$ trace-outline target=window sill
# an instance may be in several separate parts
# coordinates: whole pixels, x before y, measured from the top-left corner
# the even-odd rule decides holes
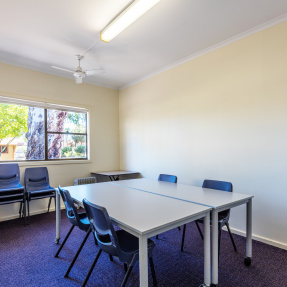
[[[16,162],[14,163],[18,163],[19,167],[32,166],[43,166],[58,165],[62,165],[79,164],[89,164],[93,162],[90,160],[60,160],[58,161],[35,161],[27,162],[29,161],[21,162]]]

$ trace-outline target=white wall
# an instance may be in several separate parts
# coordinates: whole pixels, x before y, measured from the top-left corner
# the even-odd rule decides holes
[[[287,215],[287,194],[286,187],[287,165],[287,75],[286,71],[287,63],[287,21],[280,24],[181,65],[120,91],[119,107],[120,131],[120,169],[140,171],[144,177],[156,179],[161,172],[178,175],[178,182],[200,186],[205,178],[229,181],[233,183],[235,192],[254,194],[253,216],[253,234],[261,240],[287,248],[287,231],[285,219]],[[231,214],[231,226],[239,231],[245,232],[245,211],[243,207],[234,208]]]
[[[90,161],[83,161],[75,163],[67,162],[64,164],[42,162],[38,163],[20,163],[21,180],[23,185],[24,171],[26,167],[37,166],[47,166],[49,173],[51,185],[55,187],[59,185],[64,186],[72,185],[75,178],[90,176],[90,172],[95,171],[119,169],[119,137],[118,114],[118,91],[87,84],[78,85],[72,80],[58,77],[13,66],[0,63],[0,95],[16,98],[33,100],[51,103],[83,107],[88,108],[90,117]],[[18,204],[10,205],[0,206],[0,221],[18,216]],[[38,213],[47,208],[48,200],[31,201],[31,213]]]

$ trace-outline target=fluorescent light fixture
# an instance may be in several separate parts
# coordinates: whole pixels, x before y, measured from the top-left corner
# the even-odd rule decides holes
[[[136,0],[126,9],[114,20],[101,32],[101,40],[105,42],[108,42],[118,35],[121,32],[136,20],[161,0]]]

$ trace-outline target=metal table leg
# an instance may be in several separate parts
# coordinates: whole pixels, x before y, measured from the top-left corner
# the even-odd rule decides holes
[[[147,242],[148,238],[144,235],[140,235],[142,236],[139,236],[139,258],[140,276],[140,287],[144,287],[148,286],[148,255]]]
[[[56,198],[56,234],[55,243],[58,244],[60,239],[61,231],[61,219],[60,202],[60,195],[58,189],[56,189],[56,196],[55,194]]]
[[[246,257],[244,260],[244,262],[246,266],[250,266],[251,262],[252,252],[252,199],[251,199],[247,202],[246,207]]]
[[[210,240],[210,212],[208,212],[206,216],[204,218],[204,282],[205,286],[210,286],[211,278],[211,263]]]
[[[218,211],[215,209],[213,209],[212,212],[212,286],[216,286],[218,283]]]

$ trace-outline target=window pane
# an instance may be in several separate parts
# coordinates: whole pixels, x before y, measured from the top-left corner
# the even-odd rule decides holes
[[[43,108],[29,107],[28,121],[27,122],[28,127],[28,131],[26,134],[27,143],[26,160],[44,160],[45,158],[45,127],[44,110]],[[19,148],[19,151],[23,149]]]
[[[84,135],[78,135],[56,134],[48,134],[48,159],[67,159],[86,158],[86,136]]]
[[[44,159],[44,116],[43,109],[39,109],[21,105],[0,103],[0,142],[1,146],[0,153],[0,161],[5,161],[33,159]]]
[[[84,113],[70,112],[65,111],[53,110],[49,109],[48,111],[47,109],[48,132],[60,132],[81,133],[86,133],[86,114]]]

